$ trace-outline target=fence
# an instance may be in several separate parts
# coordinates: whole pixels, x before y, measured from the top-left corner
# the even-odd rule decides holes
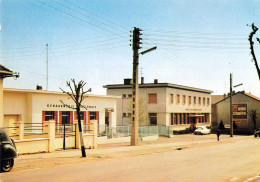
[[[61,148],[65,148],[65,143],[67,148],[80,148],[80,137],[79,130],[77,126],[77,122],[73,122],[76,124],[64,125],[55,124],[55,121],[45,121],[42,123],[23,123],[22,121],[16,123],[10,122],[9,127],[5,127],[3,128],[15,141],[17,149],[20,154],[26,153],[45,152],[51,152]],[[90,127],[90,131],[93,131],[83,135],[83,139],[84,141],[85,147],[90,148],[97,148],[97,121],[92,119]]]
[[[108,127],[105,125],[99,125],[98,128],[98,135],[99,137],[106,136],[109,138],[127,137],[131,136],[131,126],[124,126]],[[141,137],[154,136],[159,134],[158,130],[159,128],[159,126],[140,126],[139,129],[139,137]],[[171,132],[172,135],[172,129],[169,129],[169,127],[164,127],[165,128],[163,131],[162,127],[163,129],[163,125],[161,128],[161,132],[163,132],[165,130],[165,134],[169,134]],[[166,130],[166,129],[167,128],[167,131]]]

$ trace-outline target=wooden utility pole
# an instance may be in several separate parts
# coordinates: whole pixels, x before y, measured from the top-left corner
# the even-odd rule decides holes
[[[232,102],[232,73],[230,73],[230,137],[233,137],[233,121],[232,123],[233,117]]]
[[[131,127],[131,145],[138,145],[138,138],[139,130],[138,132],[139,126],[139,93],[138,74],[139,56],[139,52],[137,51],[141,48],[139,47],[140,41],[140,31],[142,31],[138,28],[134,27],[133,34],[133,41],[132,45],[133,53],[133,73],[132,97],[132,108]]]

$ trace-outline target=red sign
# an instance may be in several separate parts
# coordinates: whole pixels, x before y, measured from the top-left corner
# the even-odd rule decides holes
[[[233,119],[247,119],[247,104],[234,104],[232,105],[233,115]]]

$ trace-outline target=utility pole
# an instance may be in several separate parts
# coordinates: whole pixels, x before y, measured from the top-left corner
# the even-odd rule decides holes
[[[230,73],[230,137],[233,137],[233,124],[232,119],[233,121],[233,116],[232,101],[232,73]]]
[[[132,108],[131,127],[131,145],[138,145],[138,137],[139,131],[138,133],[139,125],[139,92],[138,75],[139,55],[138,51],[141,47],[139,46],[141,38],[140,39],[141,32],[140,34],[141,29],[134,27],[133,34],[132,44],[133,54],[133,72],[132,99]]]
[[[46,90],[48,90],[48,44],[46,44]]]

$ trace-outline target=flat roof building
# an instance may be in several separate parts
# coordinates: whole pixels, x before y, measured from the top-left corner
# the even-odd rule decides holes
[[[4,121],[3,126],[8,126],[10,121],[22,121],[26,123],[39,123],[50,120],[55,120],[56,124],[71,124],[77,118],[76,111],[66,106],[59,101],[62,100],[66,104],[74,107],[75,103],[67,94],[60,92],[37,90],[15,89],[3,88],[3,101],[4,109],[3,107]],[[87,124],[92,120],[97,120],[99,124],[106,124],[109,126],[116,126],[116,122],[117,100],[121,97],[102,95],[95,95],[89,94],[84,96],[84,99],[82,103],[87,109],[81,109],[81,117],[85,125]]]
[[[203,89],[180,85],[168,83],[159,83],[157,79],[154,80],[154,83],[144,83],[143,77],[140,85],[139,83],[139,125],[151,125],[180,126],[189,127],[190,125],[194,125],[198,123],[205,123],[210,124],[211,120],[211,95],[212,91]],[[131,79],[124,79],[124,84],[120,84],[106,85],[103,87],[107,89],[107,94],[110,95],[121,96],[123,99],[118,100],[117,109],[117,125],[130,125],[131,112],[132,92],[132,86]]]

